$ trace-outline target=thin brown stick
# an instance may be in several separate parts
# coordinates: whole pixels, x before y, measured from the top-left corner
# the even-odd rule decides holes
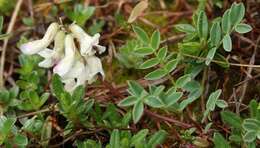
[[[188,128],[194,127],[192,125],[185,123],[182,122],[168,117],[163,116],[153,112],[146,109],[145,108],[145,112],[146,114],[159,119],[173,123],[177,126],[179,126],[187,129]]]
[[[0,88],[3,88],[4,86],[4,77],[3,75],[4,71],[5,59],[6,53],[6,49],[8,44],[9,38],[6,38],[4,41],[4,43],[2,49],[1,57],[0,70]],[[19,0],[16,4],[15,8],[12,15],[11,20],[10,22],[6,33],[8,34],[11,33],[15,24],[18,13],[20,9],[21,5],[23,1],[24,0]]]

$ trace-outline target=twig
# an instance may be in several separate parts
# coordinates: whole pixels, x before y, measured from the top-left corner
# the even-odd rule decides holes
[[[248,84],[247,82],[243,84],[242,89],[241,97],[239,99],[239,104],[236,109],[236,111],[239,115],[239,111],[240,105],[242,103],[245,96],[245,95],[247,88]],[[255,57],[257,52],[258,46],[255,46],[253,54],[250,60],[250,65],[253,65],[255,62]],[[247,71],[247,73],[251,75],[253,69],[251,68],[253,67],[249,67]],[[258,45],[259,41],[260,41],[260,37],[258,37],[256,45]],[[247,75],[245,79],[246,81],[246,79],[250,79],[251,78]]]
[[[259,68],[260,68],[260,65],[247,64],[233,63],[229,63],[231,62],[227,63],[231,66],[244,67]],[[195,56],[188,54],[183,54],[184,56],[191,57],[192,58],[206,61],[208,59],[206,58]],[[210,61],[215,63],[222,64],[226,64],[226,63],[221,61],[215,60]],[[178,53],[177,51],[176,53]]]
[[[194,127],[192,125],[185,123],[182,122],[171,118],[160,115],[150,111],[146,109],[145,108],[145,113],[148,115],[152,116],[159,119],[173,123],[177,126],[179,126],[187,129],[188,128]]]
[[[4,69],[5,59],[6,49],[8,44],[9,38],[6,38],[4,41],[4,43],[2,49],[1,57],[0,70],[0,88],[3,88],[4,86],[4,75],[3,77]],[[21,5],[23,1],[24,0],[19,0],[16,4],[15,8],[12,15],[11,20],[10,22],[6,33],[8,34],[12,32],[14,25],[16,21],[17,16],[20,9]]]
[[[49,112],[53,110],[57,110],[55,109],[55,105],[51,105],[50,107],[40,110],[33,112],[27,113],[19,116],[16,118],[22,118],[35,115],[41,113]]]

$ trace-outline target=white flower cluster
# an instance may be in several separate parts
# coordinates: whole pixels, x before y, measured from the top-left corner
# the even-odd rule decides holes
[[[54,66],[53,73],[57,74],[62,78],[62,82],[65,83],[65,89],[71,93],[77,86],[86,84],[86,82],[89,84],[96,80],[97,74],[101,74],[104,78],[104,74],[101,61],[98,57],[95,56],[97,50],[100,55],[107,49],[103,46],[99,45],[99,39],[100,35],[96,33],[93,37],[87,34],[81,27],[76,24],[71,24],[68,28],[68,33],[66,34],[60,27],[58,23],[52,23],[48,28],[43,38],[39,40],[32,41],[24,44],[20,46],[21,51],[25,54],[30,55],[37,54],[44,58],[38,65],[45,68],[50,68]],[[48,48],[54,40],[54,46],[52,50]],[[79,49],[78,51],[75,42],[79,43]]]

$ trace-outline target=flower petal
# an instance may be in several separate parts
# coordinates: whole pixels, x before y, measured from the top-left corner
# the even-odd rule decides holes
[[[90,77],[91,79],[97,75],[99,73],[101,74],[104,79],[105,76],[102,66],[101,60],[95,56],[89,56],[91,57],[87,57],[85,58],[90,72]]]
[[[35,54],[39,52],[39,51],[44,49],[47,48],[53,39],[59,28],[59,27],[58,23],[52,23],[48,28],[43,38],[39,40],[32,41],[21,45],[20,48],[23,53],[29,55]]]
[[[105,52],[106,48],[105,46],[97,45],[94,46],[97,47],[98,53],[101,54],[104,52]]]
[[[66,35],[65,40],[65,57],[54,67],[53,71],[62,77],[65,76],[66,73],[69,72],[69,71],[73,65],[75,61],[74,62],[75,57],[75,53],[76,49],[73,39],[74,38],[70,35]]]
[[[20,46],[20,51],[21,49],[22,53],[29,55],[35,54],[39,52],[41,50],[47,47],[46,42],[43,40],[37,40],[33,41],[23,44]]]
[[[51,58],[53,56],[54,52],[54,51],[48,48],[45,48],[45,49],[38,52],[37,54],[41,56],[42,57],[47,58]]]
[[[55,64],[53,59],[51,58],[47,58],[45,59],[37,64],[39,65],[37,66],[45,68],[49,68],[53,66]]]
[[[62,83],[65,83],[64,88],[65,90],[71,93],[71,91],[72,93],[77,86],[76,83],[74,79],[66,79],[62,81],[64,82]]]
[[[85,66],[82,72],[77,78],[77,85],[85,85],[86,81],[87,81],[91,80],[89,67],[86,65]]]
[[[46,47],[52,42],[57,33],[59,29],[59,24],[57,23],[51,23],[47,29],[45,34],[43,38],[43,39],[48,45]]]
[[[79,61],[75,61],[74,64],[67,74],[63,77],[66,79],[71,78],[76,78],[80,76],[84,70],[85,66],[84,66],[83,62]]]
[[[95,50],[93,50],[93,46],[96,45],[98,45],[100,36],[100,34],[96,34],[92,37],[85,32],[81,27],[75,24],[71,24],[73,25],[69,25],[71,26],[69,27],[71,31],[75,37],[79,41],[80,45],[80,51],[81,55],[86,56],[91,56],[95,54]]]
[[[65,32],[63,31],[59,31],[56,35],[54,39],[54,52],[55,50],[54,55],[54,59],[58,59],[57,60],[61,59],[64,55],[64,46],[65,36]]]

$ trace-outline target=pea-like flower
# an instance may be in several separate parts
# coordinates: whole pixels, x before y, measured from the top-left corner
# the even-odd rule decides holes
[[[76,87],[80,85],[90,84],[95,81],[98,74],[102,74],[103,79],[105,75],[102,66],[101,60],[95,55],[97,50],[99,54],[105,51],[105,47],[100,45],[99,46],[99,41],[100,35],[96,33],[93,37],[87,34],[82,28],[75,24],[69,26],[68,34],[66,36],[65,31],[61,30],[57,23],[52,23],[48,28],[43,38],[39,40],[33,41],[22,45],[20,48],[23,53],[29,55],[38,54],[45,59],[38,64],[40,67],[49,68],[54,66],[53,73],[57,74],[61,77],[62,81],[65,85],[65,89],[69,92],[73,92]],[[48,48],[54,39],[54,48],[50,49]],[[79,51],[76,47],[74,37],[79,45]]]
[[[37,53],[42,50],[46,49],[53,40],[55,36],[59,29],[59,27],[58,23],[52,23],[48,28],[43,38],[39,40],[32,41],[21,45],[20,48],[23,53],[28,55],[32,55]]]
[[[75,24],[71,24],[69,27],[70,30],[75,37],[78,41],[80,45],[80,52],[82,56],[91,56],[95,54],[97,52],[92,48],[96,48],[100,54],[105,51],[105,47],[100,45],[99,46],[99,42],[100,34],[96,34],[92,37],[85,32],[81,27]]]
[[[38,64],[40,67],[49,68],[53,66],[59,61],[61,60],[61,59],[64,55],[64,44],[65,32],[63,31],[59,31],[56,35],[54,39],[54,46],[53,50],[47,48],[43,50],[38,52],[37,54],[41,56],[45,59]]]

